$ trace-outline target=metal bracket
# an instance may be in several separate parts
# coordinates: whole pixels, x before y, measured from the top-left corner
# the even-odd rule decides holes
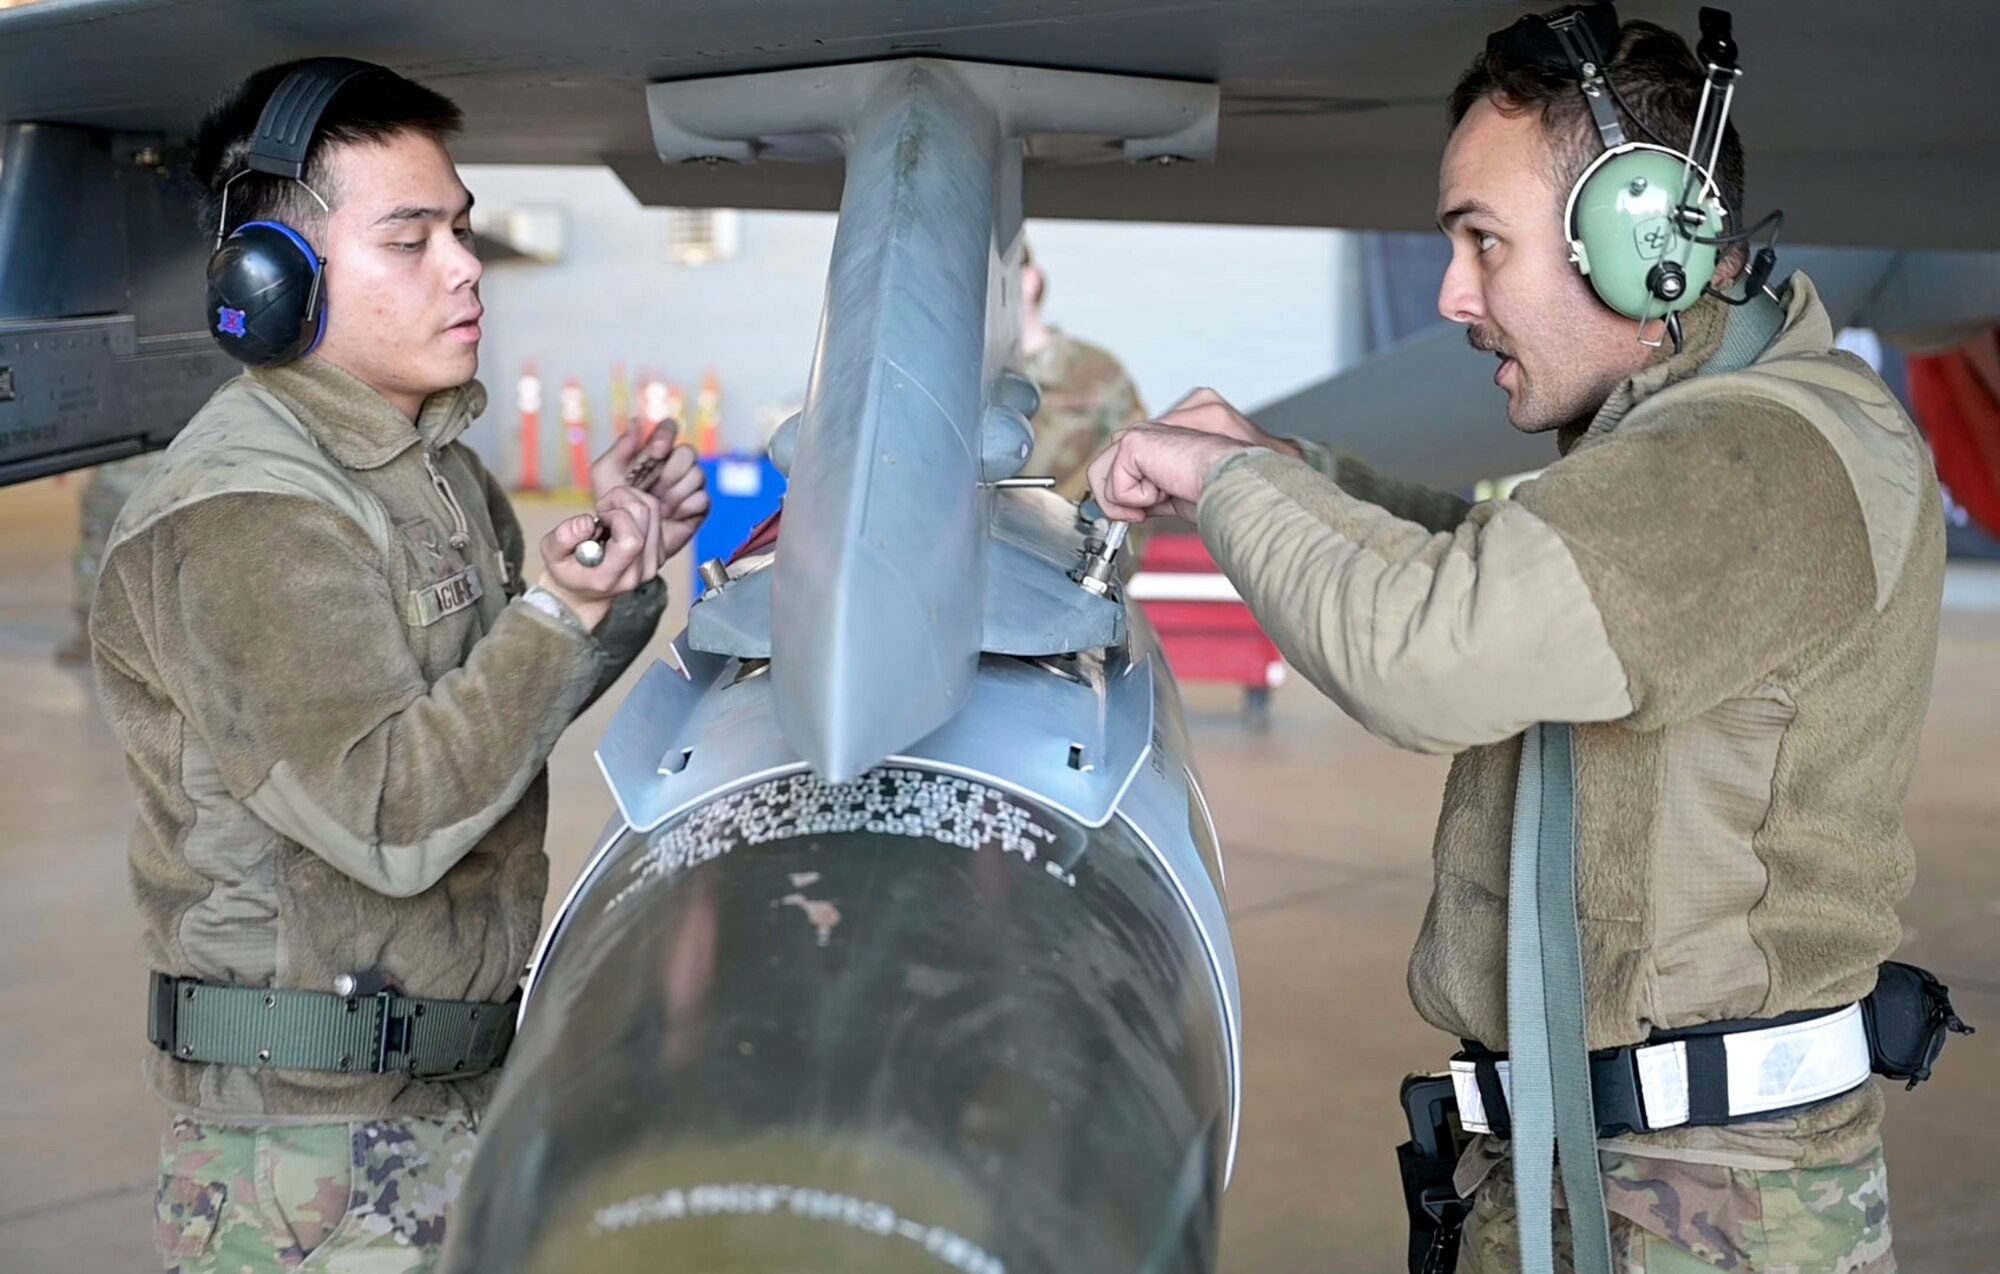
[[[393,1052],[401,1054],[407,1062],[411,1055],[414,1017],[397,1015],[395,1002],[402,998],[394,989],[385,986],[374,994],[377,1010],[373,1074],[388,1074],[388,1057]]]
[[[796,435],[786,440],[788,543],[769,586],[769,649],[779,724],[792,747],[826,778],[843,781],[940,728],[967,705],[988,628],[991,490],[981,483],[1011,475],[1008,445],[1029,395],[1003,375],[1017,328],[1013,289],[1001,285],[1018,251],[1024,138],[1051,132],[1122,137],[1126,159],[1208,158],[1214,150],[1220,92],[1212,85],[918,58],[649,86],[648,105],[657,150],[665,161],[846,158],[846,176],[820,338]]]
[[[961,81],[989,110],[995,123],[1012,139],[1061,134],[1111,135],[1122,139],[1122,158],[1134,162],[1213,159],[1218,131],[1220,91],[1216,84],[928,58],[906,58],[866,63],[652,84],[648,89],[648,108],[656,150],[666,162],[790,160],[822,161],[855,154],[847,134],[871,108],[873,95],[885,78],[906,75],[913,81],[942,73]]]
[[[660,780],[663,759],[693,749],[696,739],[703,739],[700,709],[736,668],[736,660],[691,649],[684,636],[672,645],[680,672],[658,661],[642,675],[618,711],[593,755],[627,825],[643,829],[656,825],[667,816],[663,804],[671,795]]]
[[[1126,638],[1126,613],[1117,599],[1079,588],[1072,575],[1082,540],[1071,503],[1048,491],[1001,482],[995,493],[985,541],[985,563],[980,652],[1033,657],[1075,653],[1122,645]],[[727,588],[710,590],[690,610],[686,642],[692,650],[739,659],[763,659],[773,657],[773,590],[780,582],[777,572],[768,566],[733,577]]]
[[[918,764],[988,780],[1052,805],[1088,827],[1107,822],[1153,749],[1156,698],[1153,659],[1114,650],[1075,657],[1061,677],[1027,661],[988,657],[966,709],[940,730],[884,759],[885,763]],[[705,671],[684,690],[674,686],[681,679],[662,663],[648,670],[614,720],[595,756],[626,825],[642,834],[729,790],[802,768],[804,764],[772,727],[777,702],[769,678],[733,679],[740,662],[697,653],[683,656]],[[702,679],[709,671],[721,672],[721,685]]]

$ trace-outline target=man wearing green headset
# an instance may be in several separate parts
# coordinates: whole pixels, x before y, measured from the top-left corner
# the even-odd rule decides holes
[[[1869,368],[1835,349],[1829,316],[1803,275],[1766,289],[1770,257],[1744,251],[1741,150],[1732,128],[1712,123],[1733,84],[1734,45],[1704,38],[1699,61],[1681,37],[1598,6],[1536,17],[1496,35],[1456,86],[1437,216],[1453,247],[1439,308],[1490,353],[1516,429],[1553,435],[1552,465],[1508,500],[1479,503],[1401,483],[1319,444],[1272,437],[1207,391],[1120,435],[1091,465],[1092,491],[1111,517],[1188,516],[1267,631],[1313,684],[1390,743],[1454,757],[1435,840],[1435,888],[1408,975],[1417,1010],[1468,1047],[1451,1066],[1461,1120],[1482,1136],[1457,1164],[1456,1192],[1472,1198],[1457,1269],[1570,1268],[1880,1272],[1893,1269],[1869,1003],[1914,866],[1900,814],[1928,696],[1943,581],[1942,512],[1933,470],[1908,418]],[[1579,984],[1578,1060],[1586,1047],[1600,1172],[1610,1259],[1582,1260],[1586,1167],[1562,1179],[1570,1216],[1554,1223],[1554,1258],[1530,1258],[1524,1097],[1503,1056],[1521,1023],[1509,908],[1535,889],[1510,889],[1528,793],[1550,791],[1522,740],[1562,731]]]

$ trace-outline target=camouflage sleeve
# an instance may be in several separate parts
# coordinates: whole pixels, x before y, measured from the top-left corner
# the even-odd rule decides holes
[[[1114,377],[1106,382],[1084,419],[1072,429],[1059,452],[1049,457],[1051,463],[1048,471],[1057,478],[1055,491],[1072,502],[1081,501],[1088,493],[1087,471],[1089,463],[1102,451],[1116,431],[1147,417],[1144,405],[1128,374],[1114,363]]]
[[[1117,427],[1147,419],[1150,415],[1136,386],[1126,374],[1122,379],[1123,389],[1128,401],[1124,419]]]

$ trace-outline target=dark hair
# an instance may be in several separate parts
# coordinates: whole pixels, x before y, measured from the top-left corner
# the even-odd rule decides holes
[[[201,195],[199,212],[206,234],[217,235],[226,185],[231,228],[253,220],[274,220],[296,227],[315,224],[324,216],[318,203],[296,181],[255,171],[228,185],[244,168],[262,108],[284,79],[302,63],[295,61],[269,67],[254,73],[214,105],[195,134],[190,169]],[[402,132],[418,132],[442,142],[459,131],[464,119],[458,107],[444,96],[384,69],[362,75],[342,85],[322,114],[306,158],[303,182],[332,206],[339,202],[327,157],[331,149],[343,144],[383,142]]]
[[[1490,97],[1505,114],[1539,111],[1555,169],[1546,175],[1559,192],[1566,192],[1604,149],[1575,75],[1508,56],[1488,47],[1460,78],[1450,98],[1450,123],[1454,130],[1478,101]],[[1624,22],[1605,73],[1616,93],[1613,107],[1631,140],[1648,140],[1648,130],[1674,150],[1687,150],[1704,82],[1702,69],[1684,39],[1649,21]],[[1743,229],[1744,163],[1740,139],[1733,122],[1726,129],[1715,177],[1732,218],[1731,231]],[[1706,154],[1694,158],[1705,165]]]

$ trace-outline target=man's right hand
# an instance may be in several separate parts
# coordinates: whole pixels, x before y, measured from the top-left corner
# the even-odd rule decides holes
[[[643,493],[622,486],[607,493],[599,503],[596,516],[582,515],[565,520],[543,537],[540,545],[545,568],[538,585],[561,600],[588,630],[596,630],[617,598],[636,590],[658,574],[664,565],[658,501]],[[601,564],[586,568],[574,558],[577,546],[592,538],[600,521],[611,530]]]
[[[1265,448],[1296,459],[1304,459],[1302,450],[1294,441],[1268,434],[1211,388],[1197,388],[1182,398],[1157,420],[1158,424],[1220,435],[1251,446]]]
[[[1106,516],[1121,522],[1139,522],[1155,516],[1172,515],[1193,522],[1208,480],[1227,458],[1247,448],[1239,440],[1206,431],[1143,423],[1119,431],[1108,446],[1091,462],[1088,471],[1091,492]]]

